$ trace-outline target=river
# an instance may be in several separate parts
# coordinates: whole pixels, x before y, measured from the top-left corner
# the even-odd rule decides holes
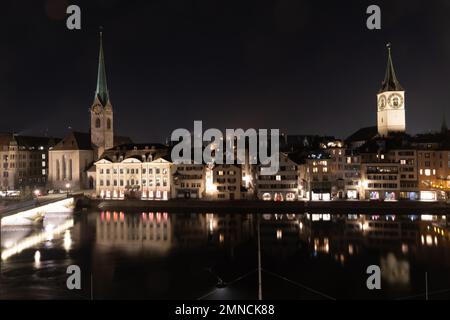
[[[112,211],[100,211],[48,214],[42,224],[31,226],[3,227],[1,237],[0,299],[256,299],[258,292],[257,227],[260,220],[262,292],[263,299],[425,299],[427,291],[429,299],[450,299],[450,256],[449,215],[412,214],[408,215],[333,215],[321,213],[285,214],[240,214],[141,212]],[[66,283],[68,276],[67,267],[71,265],[78,265],[81,271],[81,290],[68,290]],[[366,271],[371,264],[381,268],[381,290],[368,290],[366,282],[369,276]]]

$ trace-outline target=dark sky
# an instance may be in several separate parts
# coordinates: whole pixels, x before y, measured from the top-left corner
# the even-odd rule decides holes
[[[413,133],[440,128],[443,112],[450,107],[450,0],[375,1],[265,0],[238,1],[192,0],[123,1],[106,0],[72,1],[82,9],[82,31],[69,31],[65,25],[67,0],[28,1],[8,0],[2,2],[0,13],[0,131],[9,131],[25,134],[43,134],[47,128],[50,135],[64,136],[69,126],[81,131],[88,131],[88,110],[93,100],[96,82],[98,51],[98,26],[104,25],[104,47],[109,89],[114,110],[116,133],[130,136],[137,141],[156,141],[165,139],[177,127],[192,129],[194,120],[204,120],[204,127],[231,128],[278,128],[284,132],[295,134],[326,134],[344,137],[361,127],[376,124],[376,95],[384,76],[386,61],[386,42],[392,42],[394,63],[399,81],[406,90],[407,131]],[[372,32],[366,28],[366,7],[377,3],[382,9],[382,30]]]

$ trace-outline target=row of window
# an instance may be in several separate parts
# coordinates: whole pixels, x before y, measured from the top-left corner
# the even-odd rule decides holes
[[[3,158],[2,156],[3,161],[18,160],[25,160],[28,158],[31,160],[38,160],[40,159],[45,160],[46,158],[46,154],[36,153],[33,153],[29,154],[29,157],[27,157],[27,154],[17,154],[17,158],[16,155],[16,154],[7,155],[3,155]]]
[[[226,174],[230,175],[234,175],[237,173],[233,170],[230,170],[226,172],[226,171],[219,170],[218,172],[217,170],[217,174],[220,176],[222,176]]]
[[[369,175],[367,176],[368,180],[397,180],[397,176],[393,175]]]
[[[133,186],[138,185],[147,186],[147,180],[145,179],[140,180],[136,179],[137,180],[133,179],[127,180],[125,185],[125,180],[121,179],[122,180],[104,180],[102,178],[99,182],[100,187],[101,186],[125,186],[123,185],[129,186]],[[148,182],[148,186],[151,187],[155,186],[158,187],[162,186],[166,188],[168,184],[168,180],[165,176],[164,178],[156,178],[154,182],[153,179],[149,179]]]
[[[181,183],[180,186],[182,188],[201,188],[201,183],[190,183],[192,184],[186,183]]]
[[[271,185],[263,184],[259,184],[258,187],[260,189],[294,189],[298,187],[298,184],[269,184]]]
[[[99,171],[100,174],[110,174],[111,172],[116,175],[119,171],[120,174],[124,174],[125,171],[126,173],[127,174],[139,174],[140,170],[138,169],[128,169],[130,168],[125,169],[121,168],[119,169],[115,168],[111,170],[109,169],[105,169],[101,168]],[[159,174],[162,172],[163,176],[168,174],[168,169],[166,168],[161,169],[156,167],[153,171],[153,167],[148,169],[148,174],[153,174],[154,171],[156,173],[154,174]],[[146,168],[142,168],[141,173],[143,174],[147,174],[147,170]]]
[[[368,186],[368,188],[374,188],[381,189],[379,188],[392,189],[396,189],[398,185],[399,184],[389,183],[382,184],[380,183],[369,183]]]

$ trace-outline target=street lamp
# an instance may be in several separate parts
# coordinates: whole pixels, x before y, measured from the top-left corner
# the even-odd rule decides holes
[[[35,191],[33,192],[36,197],[40,196],[40,190],[39,189],[35,189],[37,190],[33,190]]]
[[[65,188],[66,186],[67,198],[69,197],[69,190],[71,185],[69,184],[71,183],[66,183]]]

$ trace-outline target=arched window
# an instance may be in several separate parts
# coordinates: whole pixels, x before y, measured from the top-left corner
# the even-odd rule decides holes
[[[96,128],[100,128],[101,127],[101,123],[100,118],[96,118],[95,122],[95,126]]]
[[[107,120],[107,129],[110,130],[111,128],[111,120],[109,117]]]

